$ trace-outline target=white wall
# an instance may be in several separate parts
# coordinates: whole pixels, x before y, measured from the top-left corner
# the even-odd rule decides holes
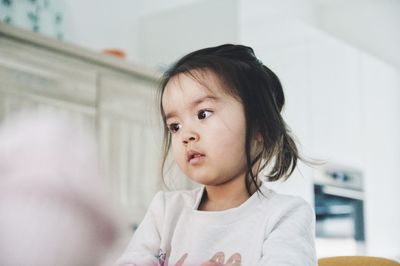
[[[124,50],[127,54],[127,59],[138,65],[141,52],[139,48],[139,33],[138,22],[142,17],[171,8],[190,4],[196,2],[196,0],[171,0],[167,1],[159,0],[115,0],[111,1],[105,0],[87,0],[83,1],[77,0],[64,0],[63,4],[65,12],[65,19],[64,23],[65,33],[65,41],[74,43],[99,51],[108,48],[118,48]]]
[[[140,54],[138,58],[141,64],[149,67],[153,66],[162,69],[169,65],[188,52],[202,48],[228,42],[233,42],[237,41],[237,0],[208,0],[182,6],[163,12],[147,16],[140,19],[139,27],[138,42]]]
[[[119,0],[114,1],[96,0],[87,0],[83,1],[75,0],[64,1],[65,9],[65,41],[75,43],[101,52],[104,48],[119,48],[127,51],[129,58],[137,51],[136,42],[135,30],[136,22],[137,10],[134,2]]]

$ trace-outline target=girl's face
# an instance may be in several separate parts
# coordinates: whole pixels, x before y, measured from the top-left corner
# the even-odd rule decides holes
[[[239,178],[244,178],[246,169],[245,156],[245,119],[243,105],[236,99],[227,93],[214,73],[209,71],[195,73],[201,77],[201,84],[188,74],[179,74],[171,79],[166,86],[162,98],[162,105],[166,118],[166,123],[171,133],[171,143],[174,159],[183,172],[195,182],[206,185],[217,186]]]

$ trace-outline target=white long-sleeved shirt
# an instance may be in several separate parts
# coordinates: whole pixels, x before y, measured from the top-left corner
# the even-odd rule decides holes
[[[261,188],[262,194],[254,193],[248,200],[238,207],[222,211],[199,211],[198,207],[205,187],[189,191],[169,192],[158,192],[154,198],[144,219],[131,240],[126,250],[115,264],[119,266],[126,265],[174,265],[185,253],[189,253],[184,265],[199,265],[208,260],[217,252],[223,251],[227,259],[234,253],[239,252],[242,257],[242,265],[289,266],[313,266],[317,265],[314,239],[315,217],[312,209],[309,204],[299,197],[278,194],[264,185]]]

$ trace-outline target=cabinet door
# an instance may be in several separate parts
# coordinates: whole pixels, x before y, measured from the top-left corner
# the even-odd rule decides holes
[[[155,193],[163,187],[163,183],[160,172],[161,146],[162,137],[161,124],[158,113],[158,105],[156,101],[156,82],[118,74],[105,73],[100,75],[99,82],[99,123],[100,149],[102,161],[110,181],[110,185],[113,193],[123,205],[130,218],[132,224],[138,224],[143,217],[149,204]]]
[[[312,38],[310,46],[310,91],[309,95],[310,99],[310,125],[312,129],[310,136],[313,144],[313,154],[319,158],[329,161],[358,167],[362,167],[362,152],[363,142],[362,138],[361,109],[361,100],[362,96],[360,70],[360,52],[350,46],[323,33],[316,31]]]
[[[385,62],[363,53],[362,60],[363,102],[363,137],[365,145],[363,150],[365,183],[365,209],[367,248],[367,252],[390,258],[398,256],[400,249],[400,196],[399,192],[400,182],[399,164],[400,158],[400,71]]]
[[[96,101],[96,81],[97,70],[92,65],[83,62],[76,58],[71,57],[46,49],[3,38],[0,38],[0,74],[1,90],[14,94],[21,94],[57,100],[65,103],[69,103],[94,108]]]
[[[88,68],[84,69],[75,66],[72,61],[68,63],[61,61],[54,60],[54,53],[45,51],[38,48],[28,46],[12,41],[6,39],[0,38],[0,117],[4,117],[13,112],[25,109],[47,109],[67,113],[73,116],[87,126],[94,129],[96,118],[95,106],[96,96],[96,72]]]

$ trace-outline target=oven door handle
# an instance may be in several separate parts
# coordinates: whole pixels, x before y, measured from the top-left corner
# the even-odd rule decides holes
[[[363,192],[354,190],[336,187],[328,186],[323,186],[322,189],[323,193],[331,195],[344,197],[354,199],[361,200],[365,199],[364,198]]]

